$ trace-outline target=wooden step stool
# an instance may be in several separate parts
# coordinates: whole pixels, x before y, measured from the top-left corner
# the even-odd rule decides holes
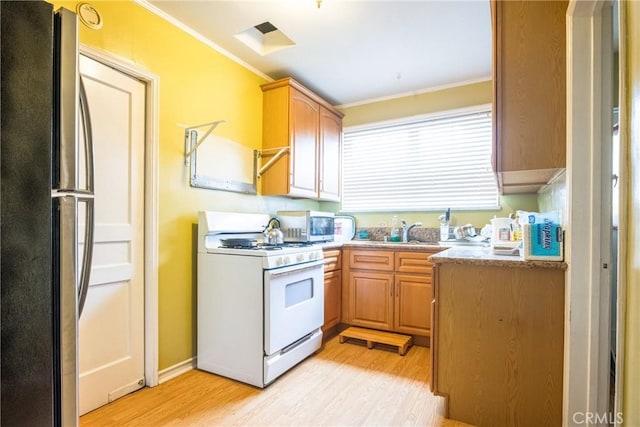
[[[413,344],[413,337],[411,336],[388,332],[355,327],[350,327],[339,334],[339,342],[343,343],[349,338],[367,341],[366,342],[367,348],[372,349],[375,343],[385,344],[398,347],[398,353],[401,355],[405,355],[408,349]]]

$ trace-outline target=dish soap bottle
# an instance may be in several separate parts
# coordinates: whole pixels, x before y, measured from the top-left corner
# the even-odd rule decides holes
[[[390,241],[393,242],[400,242],[401,240],[401,234],[399,226],[399,222],[398,218],[395,214],[392,218],[391,222],[390,237]]]

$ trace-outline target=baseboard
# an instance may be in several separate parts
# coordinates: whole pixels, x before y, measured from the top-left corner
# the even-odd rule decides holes
[[[161,384],[167,381],[185,373],[196,368],[196,357],[194,357],[174,365],[162,370],[158,374],[158,383]]]

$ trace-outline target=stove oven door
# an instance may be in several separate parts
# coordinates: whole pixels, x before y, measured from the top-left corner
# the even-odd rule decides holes
[[[296,344],[308,335],[322,326],[324,319],[324,260],[264,271],[265,299],[265,328],[264,332],[265,352],[267,356],[282,350],[287,350],[295,348]]]

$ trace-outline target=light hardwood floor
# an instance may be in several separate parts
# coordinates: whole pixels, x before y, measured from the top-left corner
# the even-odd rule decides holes
[[[194,370],[153,388],[146,388],[118,400],[81,417],[80,427],[105,426],[365,426],[433,426],[462,427],[466,424],[444,419],[440,416],[444,411],[442,398],[433,396],[429,390],[430,348],[412,346],[405,356],[400,356],[394,347],[369,349],[352,341],[341,344],[336,336],[327,342],[323,350],[304,361],[263,390],[202,371]]]

